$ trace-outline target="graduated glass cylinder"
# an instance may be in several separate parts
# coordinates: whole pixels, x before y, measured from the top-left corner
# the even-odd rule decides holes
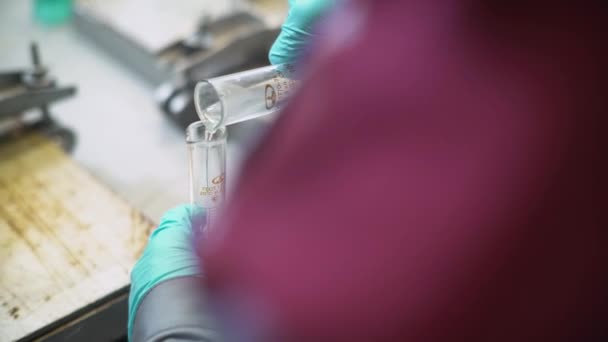
[[[300,82],[295,79],[295,71],[293,65],[289,64],[264,67],[210,79],[201,81],[196,85],[194,93],[194,100],[197,113],[202,122],[212,130],[235,123],[274,113],[282,108],[290,94],[296,89]]]
[[[225,197],[226,187],[226,160],[227,132],[225,128],[219,128],[212,133],[207,129],[203,123],[199,121],[192,124],[187,128],[187,142],[189,157],[189,167],[190,199],[191,203],[204,209],[206,219],[205,224],[201,228],[204,232],[213,227],[219,214],[220,209]]]

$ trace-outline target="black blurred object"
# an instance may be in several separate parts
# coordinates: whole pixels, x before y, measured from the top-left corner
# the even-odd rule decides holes
[[[113,16],[109,6],[104,7],[102,2],[80,3],[75,9],[74,24],[78,30],[156,87],[155,101],[170,118],[184,128],[193,122],[199,120],[195,111],[192,97],[195,83],[201,80],[261,66],[268,65],[267,53],[280,31],[280,27],[268,24],[264,18],[265,14],[249,9],[242,9],[214,18],[194,13],[189,17],[182,20],[196,20],[195,31],[188,34],[173,31],[180,24],[171,22],[159,22],[167,36],[164,40],[137,26],[139,22],[126,23]]]
[[[278,35],[279,30],[268,30],[264,29],[234,40],[228,45],[216,50],[210,50],[196,63],[176,74],[173,79],[162,84],[157,88],[155,99],[167,115],[185,129],[191,123],[199,120],[195,110],[193,96],[195,86],[198,81],[219,76],[264,66],[269,65],[267,55],[271,45]]]
[[[68,152],[73,149],[76,138],[74,133],[70,130],[57,124],[52,118],[49,109],[51,103],[73,96],[77,89],[72,86],[58,86],[56,80],[50,76],[47,69],[42,65],[37,43],[32,43],[30,48],[32,67],[28,69],[0,73],[0,141],[9,137],[17,137],[21,134],[34,130],[38,131],[55,139]]]
[[[27,336],[16,341],[17,342],[79,342],[83,341],[92,342],[127,342],[128,299],[129,293],[129,285],[105,296],[97,301],[80,309],[65,317],[48,325],[37,331]]]

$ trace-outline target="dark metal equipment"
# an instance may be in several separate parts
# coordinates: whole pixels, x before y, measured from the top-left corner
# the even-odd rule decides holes
[[[155,100],[167,115],[181,126],[185,127],[198,119],[194,108],[192,95],[195,83],[203,79],[262,66],[268,64],[267,53],[278,34],[280,29],[279,25],[269,24],[265,18],[266,14],[249,8],[237,9],[219,16],[211,17],[199,12],[194,13],[178,22],[169,20],[161,21],[159,14],[155,12],[162,30],[151,32],[149,27],[145,29],[137,25],[147,23],[153,19],[130,22],[115,17],[103,3],[83,3],[75,7],[74,24],[78,30],[157,88]],[[188,32],[177,30],[186,21],[190,21],[196,29]]]
[[[55,122],[52,118],[49,107],[52,103],[73,96],[77,89],[72,86],[58,86],[56,80],[49,75],[48,71],[42,64],[37,45],[32,43],[30,49],[32,67],[28,69],[5,72],[0,72],[0,140],[11,136],[15,136],[33,130],[39,131],[56,139],[67,152],[73,148],[75,141],[75,136],[73,132]]]
[[[191,123],[199,120],[194,105],[193,95],[195,86],[198,81],[205,79],[263,66],[268,65],[267,54],[273,41],[279,33],[278,29],[258,29],[242,37],[235,37],[227,44],[221,47],[210,48],[203,51],[200,60],[183,68],[169,80],[159,86],[155,94],[155,99],[162,109],[168,115],[181,126],[185,128]],[[241,20],[239,16],[225,19],[226,21]],[[210,31],[209,37],[220,36]],[[218,26],[224,23],[220,22]]]

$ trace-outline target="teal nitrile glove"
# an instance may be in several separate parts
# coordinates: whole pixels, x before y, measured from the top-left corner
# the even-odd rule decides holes
[[[310,39],[314,36],[312,32],[315,24],[323,14],[335,4],[336,0],[289,0],[289,10],[287,18],[277,39],[273,45],[269,53],[270,61],[273,65],[293,62],[300,54]]]
[[[166,212],[162,218],[159,226],[152,233],[143,254],[137,262],[131,272],[131,287],[129,299],[128,334],[129,339],[131,338],[132,328],[137,310],[145,295],[158,284],[171,279],[188,276],[201,276],[198,259],[194,250],[195,234],[192,227],[198,227],[204,216],[203,210],[199,207],[191,205],[182,205]],[[198,222],[193,225],[193,221]]]

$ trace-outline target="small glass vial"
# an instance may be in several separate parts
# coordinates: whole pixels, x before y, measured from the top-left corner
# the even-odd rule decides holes
[[[280,110],[300,83],[295,77],[295,68],[290,63],[259,68],[201,81],[196,86],[194,92],[195,107],[199,117],[209,128],[214,129],[276,112]]]
[[[187,129],[186,135],[189,157],[189,175],[190,199],[191,203],[204,209],[206,218],[204,226],[199,228],[204,232],[212,228],[217,220],[221,206],[224,200],[226,191],[226,161],[227,131],[225,127],[219,128],[212,132],[207,129],[204,123],[199,121],[191,124]]]

